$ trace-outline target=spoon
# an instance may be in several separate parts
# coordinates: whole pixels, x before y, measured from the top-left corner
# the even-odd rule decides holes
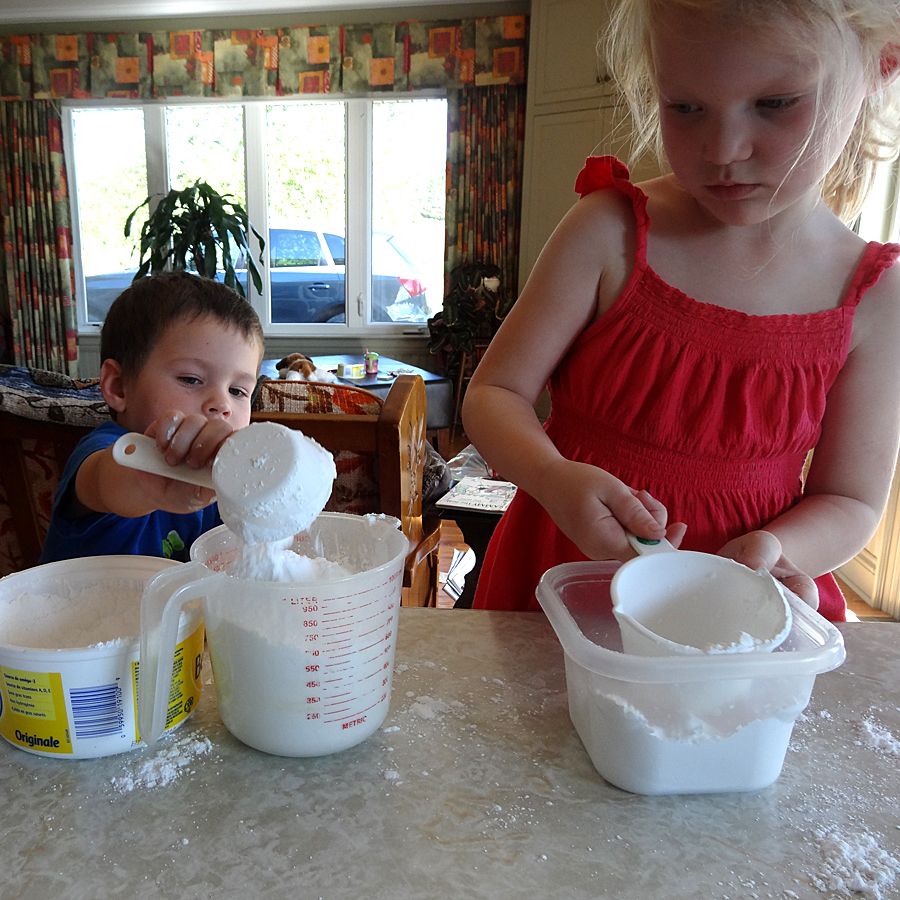
[[[223,523],[249,545],[288,539],[308,528],[321,511],[330,496],[336,472],[333,456],[311,438],[277,423],[254,423],[236,431],[223,442],[210,469],[194,469],[184,463],[169,466],[153,438],[135,432],[122,435],[113,446],[113,457],[121,465],[215,490]]]

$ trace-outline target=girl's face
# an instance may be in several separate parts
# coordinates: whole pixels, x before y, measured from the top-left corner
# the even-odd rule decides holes
[[[228,420],[236,430],[249,424],[251,409],[250,401],[261,357],[261,348],[238,330],[211,316],[175,322],[164,331],[136,376],[123,378],[124,390],[117,422],[130,430],[143,433],[149,424],[166,411],[177,409],[186,414],[200,413],[210,420],[220,418]]]
[[[669,163],[682,185],[708,213],[723,223],[738,225],[761,223],[794,206],[807,213],[819,197],[820,184],[845,144],[864,96],[861,65],[855,48],[843,48],[836,34],[823,34],[815,47],[809,40],[790,40],[787,35],[801,32],[771,27],[763,29],[714,13],[700,13],[669,7],[655,19],[652,37],[663,141]],[[846,66],[846,84],[843,100],[837,103],[835,79],[821,71],[820,59],[837,71]]]

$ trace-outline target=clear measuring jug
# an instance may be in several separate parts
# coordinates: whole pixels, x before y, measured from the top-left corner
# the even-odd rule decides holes
[[[322,512],[307,531],[296,537],[294,547],[300,554],[336,561],[353,574],[339,579],[308,583],[256,581],[233,577],[224,571],[239,552],[238,540],[224,525],[212,530],[193,543],[192,562],[160,574],[147,585],[141,607],[141,674],[138,707],[140,734],[147,744],[153,743],[165,729],[176,630],[181,608],[192,600],[201,600],[220,715],[227,729],[241,741],[264,752],[286,756],[318,756],[337,752],[362,742],[382,724],[389,707],[404,561],[410,547],[395,518]]]

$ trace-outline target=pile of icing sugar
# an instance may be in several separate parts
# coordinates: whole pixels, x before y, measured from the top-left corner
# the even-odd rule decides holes
[[[212,744],[208,738],[189,734],[168,741],[162,742],[145,751],[143,756],[135,756],[122,768],[125,774],[110,779],[114,789],[121,793],[129,792],[139,788],[156,788],[166,786],[184,773],[197,757],[211,752]]]
[[[349,576],[350,572],[340,564],[321,557],[311,557],[300,555],[292,549],[293,538],[280,541],[255,544],[244,544],[227,570],[231,576],[249,580],[302,583],[332,581]]]
[[[316,442],[301,433],[273,423],[255,423],[238,432],[225,443],[217,456],[213,471],[223,520],[240,541],[238,553],[227,570],[232,576],[248,580],[303,583],[335,580],[351,574],[341,564],[318,557],[303,556],[293,550],[295,534],[306,530],[321,512],[331,493],[336,472],[333,456]]]
[[[221,447],[214,462],[212,472],[221,516],[227,527],[247,544],[258,544],[281,541],[307,529],[328,502],[336,475],[336,468],[332,455],[315,441],[300,432],[272,422],[252,423],[233,434]]]
[[[98,576],[96,581],[67,583],[58,578],[44,590],[29,590],[7,598],[0,606],[0,631],[4,643],[19,647],[46,649],[70,649],[104,645],[116,646],[131,643],[139,633],[139,612],[144,583],[141,579],[108,579]]]
[[[880,900],[890,895],[883,892],[893,887],[900,876],[900,860],[879,846],[874,836],[866,832],[855,834],[843,834],[835,828],[820,828],[815,832],[823,862],[822,870],[811,878],[817,890],[831,892],[843,896],[859,895]]]

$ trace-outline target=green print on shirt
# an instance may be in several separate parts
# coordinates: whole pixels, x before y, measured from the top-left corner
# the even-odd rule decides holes
[[[163,540],[163,556],[167,559],[171,559],[174,554],[184,549],[185,544],[176,531],[172,530],[168,534]]]

